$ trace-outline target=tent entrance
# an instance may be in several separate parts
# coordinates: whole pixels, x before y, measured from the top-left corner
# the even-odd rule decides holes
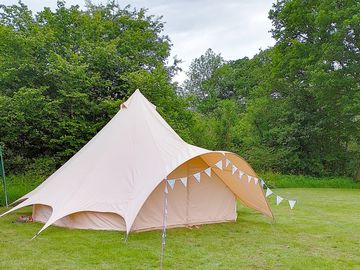
[[[211,177],[203,174],[199,183],[194,176],[189,176],[208,167],[208,164],[199,156],[181,165],[170,174],[171,178],[188,176],[186,184],[181,181],[176,181],[172,189],[168,184],[167,221],[166,227],[168,228],[232,221],[236,221],[236,199],[233,193],[215,173],[211,174]],[[165,183],[163,180],[150,195],[144,204],[135,220],[132,230],[137,231],[144,230],[161,229],[163,225],[164,193]]]

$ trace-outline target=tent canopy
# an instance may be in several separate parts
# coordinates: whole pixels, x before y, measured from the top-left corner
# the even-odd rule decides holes
[[[245,181],[238,181],[233,174],[231,167],[227,168],[227,161],[246,174],[256,177],[255,173],[247,162],[235,154],[221,151],[212,151],[194,146],[183,141],[158,113],[155,107],[137,89],[127,101],[121,105],[121,110],[110,120],[106,126],[69,160],[53,174],[34,190],[17,200],[18,204],[7,213],[28,205],[40,205],[47,206],[49,210],[48,217],[43,221],[45,224],[39,233],[52,224],[77,213],[109,213],[119,215],[123,220],[126,233],[133,229],[134,222],[152,193],[164,183],[164,179],[186,177],[196,172],[188,170],[192,168],[203,169],[210,166],[214,174],[225,188],[231,191],[233,195],[245,205],[262,213],[269,217],[273,216],[266,200],[261,186]],[[224,170],[215,166],[220,160],[223,164]],[[199,159],[202,165],[196,168],[191,164],[200,164]]]

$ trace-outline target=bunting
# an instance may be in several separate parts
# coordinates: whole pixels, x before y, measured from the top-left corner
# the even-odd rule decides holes
[[[201,178],[200,174],[201,173],[196,173],[193,175],[197,182],[200,183],[200,179],[201,181],[200,176]]]
[[[175,184],[175,179],[169,179],[171,180],[167,180],[167,181],[173,191]]]
[[[232,165],[232,175],[234,175],[234,173],[235,173],[237,169],[235,165]]]
[[[226,160],[226,167],[228,167],[230,163],[230,162],[227,158]]]
[[[273,194],[276,196],[276,205],[279,205],[283,200],[287,200],[291,210],[292,209],[293,209],[297,201],[292,199],[288,199],[278,195],[273,192],[267,185],[264,180],[260,178],[260,185],[264,188],[266,188],[266,191],[265,196],[267,197]]]
[[[184,177],[180,178],[180,179],[182,183],[186,188],[187,184],[187,177]]]
[[[210,167],[206,169],[204,171],[210,178],[211,176],[211,168]]]
[[[201,183],[201,173],[203,173],[210,177],[211,177],[212,171],[211,173],[212,168],[217,168],[221,170],[231,170],[231,174],[237,177],[238,181],[242,180],[245,176],[245,181],[249,184],[259,185],[266,190],[265,195],[267,198],[273,194],[276,196],[276,205],[279,205],[283,200],[287,200],[289,205],[291,209],[293,209],[297,201],[291,199],[287,199],[274,193],[267,185],[264,180],[255,176],[249,175],[243,171],[236,167],[236,165],[232,163],[229,159],[225,158],[220,160],[213,165],[208,167],[203,170],[188,176],[166,180],[172,191],[174,189],[176,181],[180,180],[184,187],[187,187],[188,179],[189,176],[193,176],[197,183]],[[167,184],[165,188],[165,193],[169,193],[168,192]],[[223,167],[223,161],[225,161],[225,167]]]
[[[288,200],[289,205],[291,209],[293,209],[296,203],[296,200]]]
[[[266,193],[266,197],[271,196],[269,195],[273,194],[272,190],[269,188],[267,188]]]
[[[276,198],[276,205],[279,205],[283,200],[283,198],[281,196],[277,195]]]
[[[261,183],[260,181],[261,185],[261,187],[264,187],[265,183],[264,180],[261,179]]]

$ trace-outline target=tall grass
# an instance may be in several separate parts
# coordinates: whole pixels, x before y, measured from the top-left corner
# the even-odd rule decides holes
[[[340,188],[355,189],[353,188],[360,189],[360,182],[355,182],[352,178],[348,177],[332,177],[320,178],[308,176],[294,175],[282,175],[268,172],[260,174],[260,175],[265,181],[268,186],[274,188]]]
[[[29,192],[38,186],[46,177],[40,175],[36,175],[29,173],[25,173],[27,174],[11,175],[6,178],[7,186],[7,190],[9,203],[13,202],[17,199]],[[1,180],[0,189],[0,204],[1,206],[5,205],[5,199],[3,185],[2,181]]]

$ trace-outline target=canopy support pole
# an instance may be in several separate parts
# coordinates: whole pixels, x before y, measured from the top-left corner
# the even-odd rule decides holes
[[[162,246],[160,260],[160,270],[164,269],[163,268],[163,260],[165,249],[166,232],[167,218],[167,212],[168,198],[168,194],[167,181],[165,178],[164,183],[165,181],[164,196],[164,203],[163,218],[162,237]]]

